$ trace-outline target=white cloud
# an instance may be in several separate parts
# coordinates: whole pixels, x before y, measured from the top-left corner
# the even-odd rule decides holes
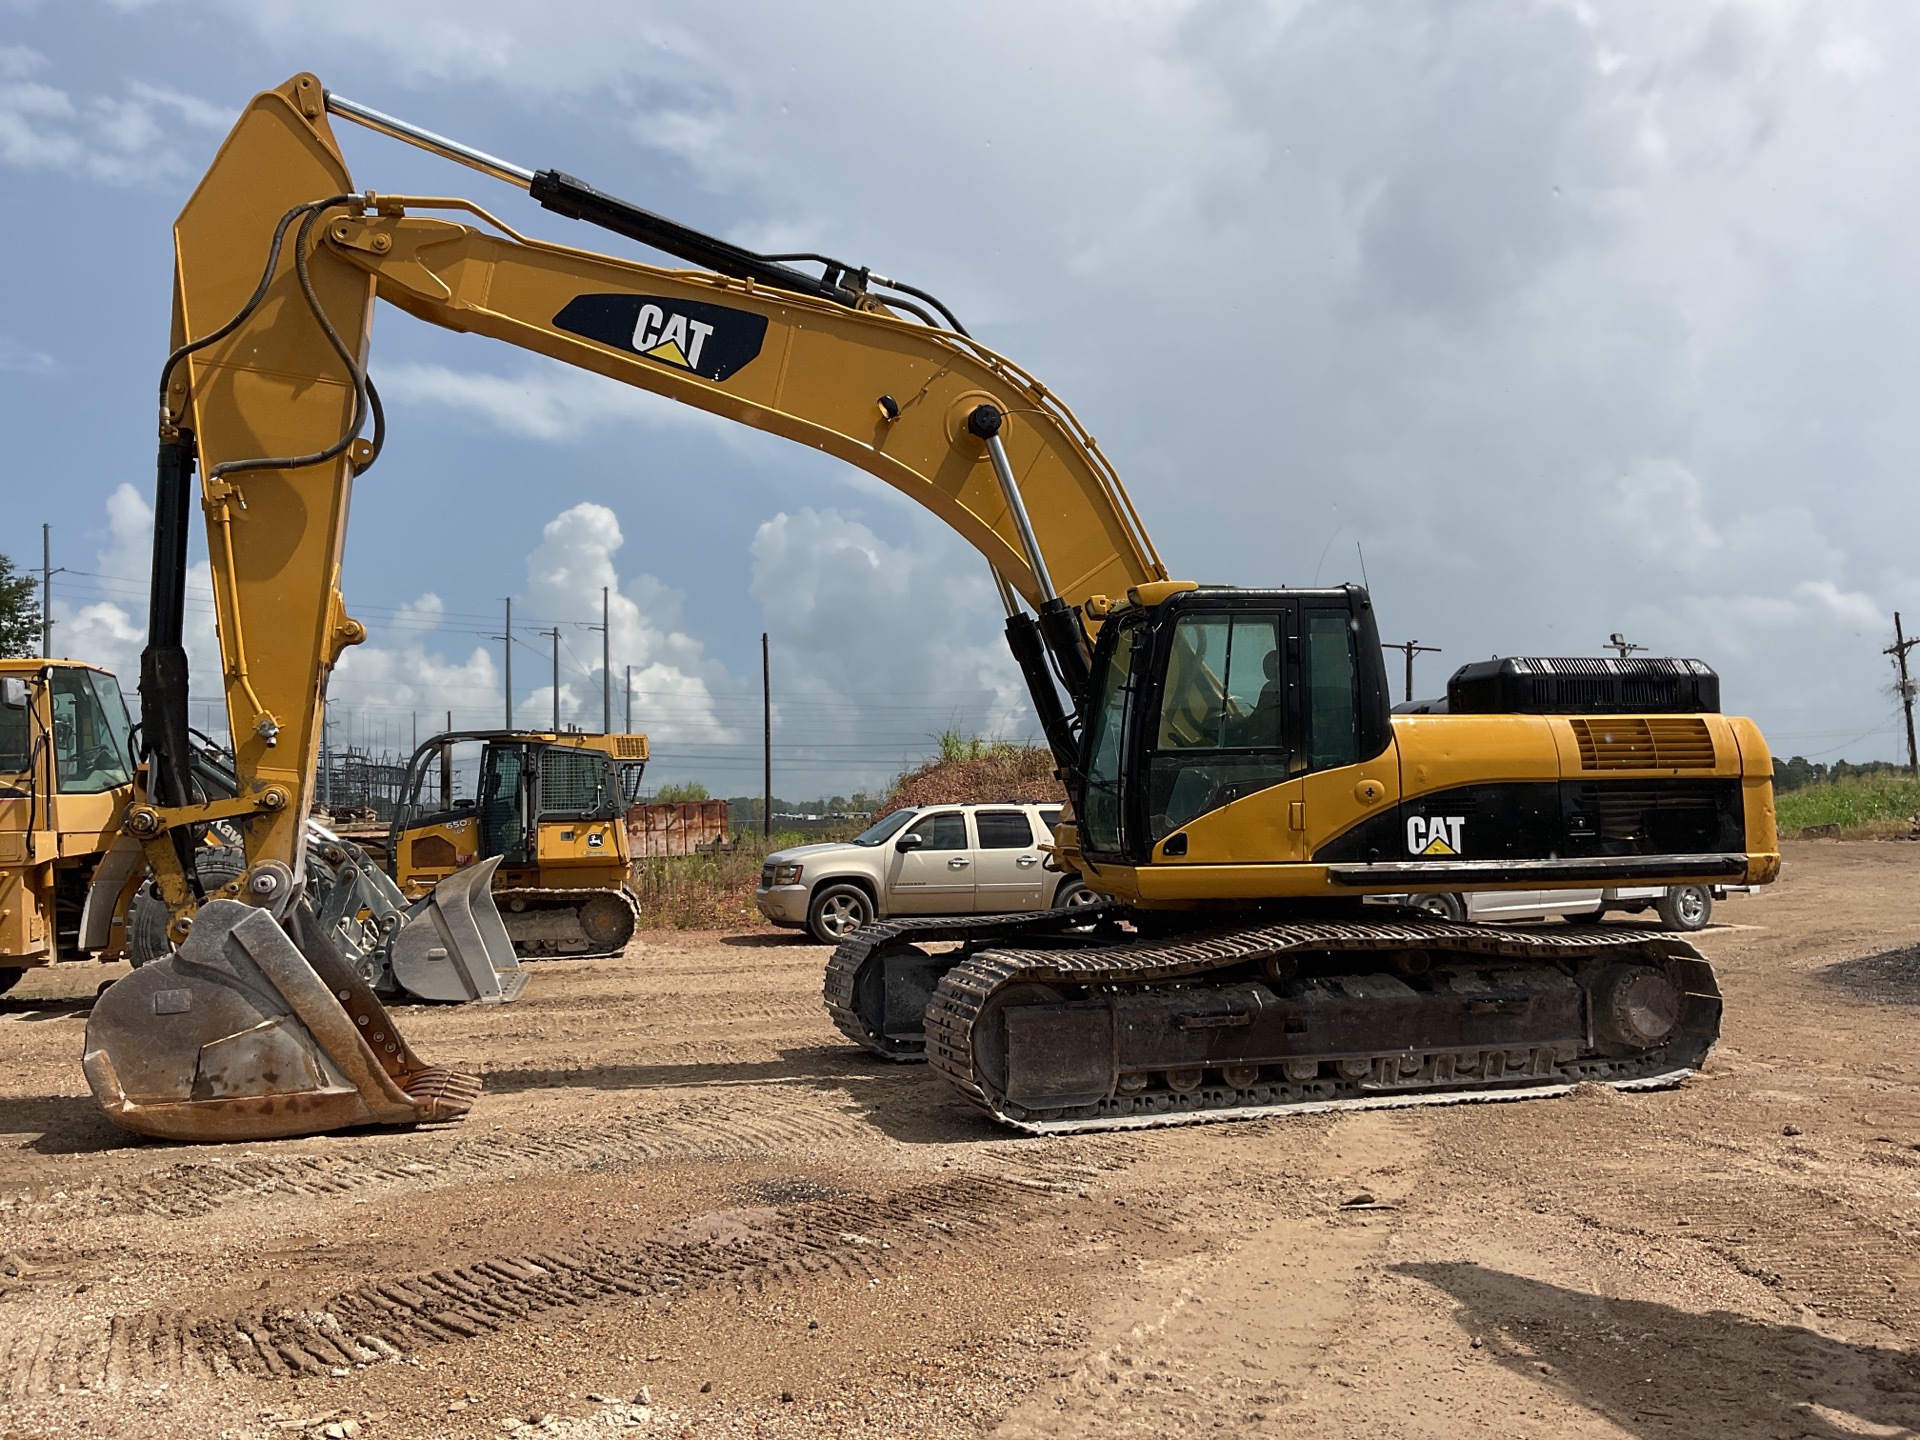
[[[599,428],[622,425],[704,429],[725,439],[740,427],[608,378],[532,356],[512,375],[459,370],[438,364],[407,362],[376,368],[375,377],[385,399],[397,403],[442,407],[482,419],[504,432],[538,440],[576,440]]]
[[[26,46],[0,47],[0,163],[28,170],[69,169],[113,185],[151,185],[185,179],[191,172],[173,131],[179,123],[203,133],[223,131],[233,123],[232,111],[168,87],[135,81],[120,94],[75,95],[54,85],[28,78],[48,68],[47,58]]]
[[[820,737],[819,775],[831,775],[830,788],[884,785],[907,761],[930,750],[933,735],[950,725],[962,731],[1025,739],[1031,726],[1023,683],[1005,647],[991,632],[998,604],[987,569],[970,548],[945,535],[923,548],[890,544],[864,524],[827,509],[779,514],[758,528],[752,544],[752,593],[764,608],[772,647],[778,735],[796,730]],[[813,788],[798,780],[781,794],[812,793]]]

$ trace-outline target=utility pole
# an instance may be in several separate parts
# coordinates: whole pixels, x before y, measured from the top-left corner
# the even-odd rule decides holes
[[[1621,632],[1615,632],[1608,637],[1607,647],[1615,649],[1622,660],[1626,659],[1634,652],[1644,652],[1647,647],[1627,641]]]
[[[610,625],[609,587],[602,586],[603,616],[600,628],[603,636],[603,717],[602,734],[611,733]]]
[[[418,719],[417,710],[411,714],[412,730],[412,741],[411,750],[418,750]]]
[[[1909,775],[1920,778],[1920,751],[1916,747],[1913,707],[1915,688],[1909,674],[1908,651],[1920,642],[1920,635],[1911,640],[1904,637],[1900,613],[1894,611],[1895,643],[1882,652],[1895,657],[1899,672],[1898,689],[1904,714],[1909,756]]]
[[[771,718],[770,695],[770,664],[767,632],[762,633],[763,683],[763,838],[771,838]]]
[[[64,573],[64,567],[57,569],[50,566],[50,524],[43,524],[43,559],[41,655],[45,658],[52,658],[51,635],[54,623],[51,613],[50,583],[52,574]]]
[[[511,730],[513,726],[512,633],[512,597],[505,597],[505,620],[504,635],[500,637],[503,641],[504,667],[504,709],[503,728]]]
[[[550,636],[552,641],[552,728],[554,733],[560,733],[560,663],[559,659],[560,639],[560,628],[556,625],[550,630],[538,632]]]
[[[1403,651],[1405,655],[1405,688],[1403,699],[1409,703],[1412,699],[1414,654],[1419,653],[1441,653],[1441,647],[1426,646],[1414,641],[1394,643],[1382,642],[1382,649]]]
[[[631,665],[627,664],[625,668],[625,729],[627,733],[632,733],[632,708]]]

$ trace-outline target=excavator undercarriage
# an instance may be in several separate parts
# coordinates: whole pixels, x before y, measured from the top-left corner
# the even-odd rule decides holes
[[[1721,999],[1709,964],[1684,940],[1620,927],[1591,926],[1523,932],[1397,916],[1205,927],[1150,937],[1123,933],[1109,911],[1089,936],[1085,909],[1030,916],[896,922],[864,930],[837,948],[828,970],[826,1004],[842,1032],[886,1059],[930,1061],[935,1070],[995,1119],[1036,1134],[1180,1124],[1328,1109],[1536,1097],[1590,1081],[1631,1089],[1674,1084],[1693,1072],[1718,1037]],[[945,955],[924,947],[957,941]]]

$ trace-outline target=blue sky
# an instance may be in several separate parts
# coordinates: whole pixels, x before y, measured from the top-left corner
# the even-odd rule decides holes
[[[133,671],[141,625],[156,370],[166,351],[170,221],[245,98],[305,68],[342,93],[533,167],[557,167],[672,216],[765,249],[826,249],[935,290],[982,336],[1065,395],[1112,455],[1173,572],[1211,582],[1328,583],[1369,573],[1387,637],[1437,644],[1417,688],[1434,693],[1455,664],[1494,653],[1595,653],[1610,631],[1718,666],[1729,707],[1756,715],[1781,753],[1893,755],[1897,736],[1884,656],[1894,608],[1920,613],[1915,560],[1914,290],[1915,20],[1890,5],[977,4],[952,12],[869,4],[339,3],[0,3],[0,162],[12,191],[0,390],[13,450],[4,550],[35,564],[42,521],[55,527],[57,648]],[[758,634],[773,633],[780,792],[795,796],[882,782],[944,727],[1028,731],[980,559],[891,491],[823,457],[387,311],[377,320],[371,369],[390,400],[390,446],[357,491],[344,588],[374,634],[335,677],[336,712],[350,736],[398,744],[416,712],[490,724],[500,716],[499,601],[517,597],[516,702],[528,722],[551,714],[543,624],[563,626],[563,714],[598,725],[599,585],[617,589],[615,670],[636,666],[635,724],[655,736],[655,775],[739,794],[758,782]],[[361,186],[468,194],[530,232],[632,255],[624,242],[544,214],[514,190],[341,125]]]

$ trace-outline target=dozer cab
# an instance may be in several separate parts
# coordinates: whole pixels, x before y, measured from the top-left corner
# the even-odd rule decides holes
[[[1752,721],[1719,714],[1674,662],[1603,687],[1561,682],[1558,660],[1534,660],[1504,696],[1435,716],[1392,716],[1370,600],[1363,589],[1234,589],[1171,578],[1107,456],[1051,389],[968,333],[932,293],[825,255],[760,255],[682,226],[555,170],[527,170],[332,94],[307,73],[253,99],[175,224],[173,349],[161,371],[152,625],[141,669],[143,759],[125,828],[144,842],[180,951],[113,985],[94,1008],[83,1062],[97,1098],[116,1122],[162,1136],[233,1139],[462,1115],[478,1082],[418,1060],[319,922],[307,893],[309,808],[327,677],[343,649],[366,638],[338,588],[352,482],[379,458],[384,421],[366,366],[376,299],[447,330],[491,337],[823,451],[867,470],[946,522],[989,562],[1006,612],[1006,635],[1072,805],[1056,832],[1057,861],[1110,903],[1034,915],[892,922],[855,932],[829,962],[823,998],[848,1036],[893,1059],[921,1059],[994,1118],[1024,1129],[1122,1128],[1323,1108],[1557,1094],[1580,1082],[1665,1086],[1691,1073],[1717,1038],[1721,1000],[1708,962],[1678,937],[1598,926],[1529,936],[1362,906],[1367,896],[1483,889],[1772,882],[1779,870],[1768,749]],[[664,267],[527,238],[468,200],[357,189],[332,133],[333,116],[360,123],[521,188],[542,207],[664,252],[691,268]],[[231,799],[210,800],[189,785],[180,609],[194,472],[207,530],[236,784]],[[184,875],[196,836],[217,821],[240,829],[247,869],[206,897]],[[472,924],[442,929],[444,959]],[[467,921],[495,907],[470,888]]]
[[[387,839],[392,875],[404,894],[415,898],[479,861],[497,859],[491,891],[518,955],[619,955],[634,933],[638,907],[628,887],[632,855],[624,818],[636,797],[649,751],[645,735],[461,730],[434,736],[419,746],[410,761]]]

